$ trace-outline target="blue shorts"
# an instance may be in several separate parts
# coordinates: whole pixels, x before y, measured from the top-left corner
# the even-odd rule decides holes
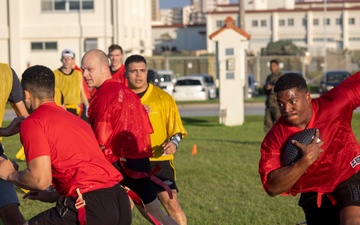
[[[19,206],[19,202],[14,185],[13,183],[0,179],[0,208],[1,208],[9,204],[18,204]]]
[[[0,208],[10,204],[18,204],[19,206],[19,201],[17,196],[14,184],[10,182],[0,179]],[[4,153],[4,149],[1,143],[0,144],[0,156],[6,159],[7,159],[6,155]]]

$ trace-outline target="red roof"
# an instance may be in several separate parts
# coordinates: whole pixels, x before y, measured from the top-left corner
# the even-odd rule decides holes
[[[231,17],[227,17],[225,20],[225,22],[224,26],[219,29],[210,35],[209,36],[210,39],[214,38],[217,35],[223,31],[227,29],[231,29],[245,37],[245,38],[250,39],[251,35],[250,35],[240,28],[235,26],[235,22]]]

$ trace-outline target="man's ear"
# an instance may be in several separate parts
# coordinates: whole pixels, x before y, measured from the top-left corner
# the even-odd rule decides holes
[[[311,99],[311,95],[310,91],[307,91],[306,94],[306,98],[310,103]]]
[[[25,97],[25,101],[30,99],[30,95],[31,95],[29,91],[28,90],[24,90]]]

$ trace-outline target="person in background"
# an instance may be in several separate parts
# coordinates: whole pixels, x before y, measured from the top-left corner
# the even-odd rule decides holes
[[[308,225],[317,225],[321,224],[332,225],[339,225],[360,224],[360,197],[359,193],[360,181],[360,147],[351,126],[354,109],[360,106],[360,71],[345,80],[339,85],[318,98],[312,99],[304,78],[294,73],[287,73],[280,77],[276,83],[274,89],[281,114],[280,118],[266,135],[261,146],[261,157],[259,163],[259,172],[264,189],[271,197],[284,193],[294,195],[301,193],[299,204],[303,209]],[[301,152],[302,157],[298,160],[289,165],[281,165],[282,151],[290,140]],[[307,145],[292,140],[293,135],[310,128],[316,128],[316,133],[311,143]]]
[[[29,68],[23,73],[21,83],[25,93],[25,101],[27,108],[31,109],[31,113],[21,125],[20,136],[26,155],[27,168],[22,171],[17,171],[11,162],[0,158],[0,178],[12,182],[19,187],[32,190],[24,196],[26,197],[47,202],[57,202],[56,206],[41,213],[30,219],[26,224],[34,225],[49,224],[86,224],[90,225],[101,224],[127,225],[131,223],[131,212],[129,200],[125,191],[119,184],[122,179],[122,175],[107,161],[97,144],[96,139],[89,125],[81,119],[70,114],[62,107],[56,105],[54,101],[55,80],[53,72],[45,66],[36,65]],[[56,191],[47,190],[51,184]]]
[[[24,98],[24,93],[17,75],[15,72],[8,64],[0,63],[0,133],[0,158],[7,159],[6,155],[4,153],[4,148],[2,144],[2,137],[6,137],[11,136],[19,132],[21,122],[29,115],[23,102]],[[20,225],[24,224],[25,220],[19,209],[19,202],[14,185],[10,182],[0,179],[0,217],[5,225]],[[7,102],[9,102],[18,117],[14,119],[8,127],[2,127],[2,124],[4,117],[6,105]]]
[[[124,186],[128,187],[138,195],[145,205],[147,212],[142,209],[139,205],[136,205],[139,210],[150,222],[154,222],[153,217],[159,222],[163,224],[178,224],[164,213],[151,182],[151,167],[149,159],[152,155],[150,137],[153,130],[146,111],[137,95],[126,86],[113,79],[111,75],[107,56],[104,52],[98,49],[89,50],[83,57],[81,67],[83,71],[83,75],[88,86],[95,88],[97,89],[91,101],[89,112],[89,121],[101,148],[106,158],[123,174],[124,180],[120,183]]]
[[[60,106],[65,106],[66,110],[78,116],[80,115],[80,108],[82,102],[87,109],[89,103],[84,90],[83,81],[82,75],[80,71],[74,69],[74,60],[75,56],[74,52],[70,49],[64,49],[61,54],[61,58],[62,66],[58,69],[54,71],[55,77],[55,100],[56,104]]]
[[[177,106],[173,98],[166,92],[150,83],[147,82],[147,64],[145,58],[139,55],[132,55],[127,58],[125,62],[126,72],[126,76],[129,82],[129,86],[140,98],[142,103],[147,110],[154,131],[151,135],[151,142],[153,155],[150,159],[153,168],[158,166],[162,169],[154,175],[167,184],[168,184],[171,190],[173,198],[170,198],[168,193],[162,186],[155,183],[154,184],[155,189],[160,200],[170,216],[181,225],[187,224],[186,216],[180,206],[177,195],[178,189],[175,180],[174,154],[177,150],[180,142],[187,134],[182,122],[180,116]]]
[[[120,83],[126,85],[124,86],[128,86],[128,82],[125,75],[125,67],[123,64],[123,60],[124,56],[122,47],[116,44],[112,44],[114,45],[109,46],[108,51],[108,56],[110,60],[110,69],[112,77]]]
[[[270,69],[271,73],[267,76],[264,87],[263,86],[264,92],[265,96],[266,94],[265,108],[264,129],[265,132],[267,133],[280,116],[280,113],[278,105],[276,101],[276,97],[273,89],[276,82],[281,75],[282,77],[282,72],[280,72],[279,63],[277,60],[273,59],[270,62]]]

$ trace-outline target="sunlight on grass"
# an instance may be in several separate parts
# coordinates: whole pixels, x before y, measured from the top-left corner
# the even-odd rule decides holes
[[[263,116],[245,116],[245,122],[243,126],[226,127],[218,124],[218,117],[188,117],[182,119],[189,135],[183,139],[175,156],[175,163],[177,174],[177,181],[179,189],[179,201],[188,218],[188,223],[192,225],[235,225],[253,225],[294,224],[304,221],[304,216],[301,208],[297,206],[298,196],[286,196],[269,197],[262,188],[258,172],[259,148],[264,135],[263,128]],[[21,210],[27,219],[53,205],[22,199],[23,192],[19,190],[18,192],[21,203]],[[9,158],[13,159],[20,146],[19,135],[3,139]],[[354,114],[353,126],[358,139],[360,132],[360,114]],[[148,224],[135,209],[133,223],[135,225]],[[197,144],[197,155],[191,155],[193,144]],[[25,162],[18,162],[21,169],[25,169]]]

